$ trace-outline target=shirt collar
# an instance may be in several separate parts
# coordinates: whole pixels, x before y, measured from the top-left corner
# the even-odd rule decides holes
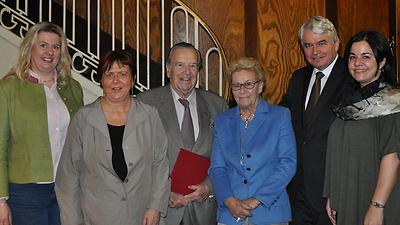
[[[32,70],[30,68],[28,71],[28,75],[27,80],[31,81],[33,83],[37,84],[39,83],[43,83],[42,80],[41,80],[39,75]],[[57,74],[58,73],[54,72],[54,80],[56,84],[57,81]]]
[[[190,104],[194,103],[196,98],[196,92],[194,88],[188,98],[185,99],[188,100]],[[171,90],[174,101],[179,101],[177,100],[181,98],[178,94],[172,87],[170,84],[170,86]]]
[[[330,65],[323,70],[319,70],[316,68],[313,69],[313,75],[317,73],[318,72],[322,72],[327,79],[330,75],[336,62],[338,58],[338,56],[337,54],[335,58],[331,63]]]

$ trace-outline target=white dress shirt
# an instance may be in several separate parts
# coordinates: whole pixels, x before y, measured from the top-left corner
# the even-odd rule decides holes
[[[337,55],[330,65],[323,70],[321,71],[315,68],[313,70],[308,88],[305,102],[304,107],[305,110],[306,108],[308,103],[312,88],[314,84],[316,78],[316,74],[317,72],[321,72],[325,75],[321,78],[321,85],[320,94],[321,94],[329,77],[336,62],[338,58],[338,55]]]
[[[54,178],[53,183],[55,180],[56,173],[60,159],[66,136],[70,120],[70,116],[68,110],[63,101],[59,95],[57,91],[57,77],[55,74],[55,80],[53,84],[50,88],[44,84],[44,89],[46,97],[47,111],[47,119],[49,138],[51,149],[53,166]],[[30,75],[38,79],[40,84],[41,82],[39,76],[32,71],[29,71]],[[50,183],[48,182],[37,182],[40,183]]]

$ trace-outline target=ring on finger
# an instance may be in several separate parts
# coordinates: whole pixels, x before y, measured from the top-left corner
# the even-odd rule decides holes
[[[242,220],[240,219],[242,218],[238,217],[236,218],[236,222],[238,222]]]

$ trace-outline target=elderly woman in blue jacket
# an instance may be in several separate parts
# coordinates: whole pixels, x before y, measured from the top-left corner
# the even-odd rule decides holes
[[[228,73],[231,83],[232,92],[237,106],[218,115],[215,122],[214,140],[212,150],[211,163],[209,172],[214,188],[218,204],[218,224],[223,225],[243,224],[250,225],[255,224],[259,225],[286,224],[291,220],[291,210],[286,189],[287,185],[295,173],[296,163],[296,153],[295,140],[289,111],[282,107],[269,104],[260,97],[265,81],[264,71],[258,62],[252,58],[241,58],[230,66]]]

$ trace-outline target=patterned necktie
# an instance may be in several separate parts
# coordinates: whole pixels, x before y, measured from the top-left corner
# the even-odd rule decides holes
[[[189,105],[189,101],[185,99],[180,98],[179,101],[185,108],[184,115],[182,123],[181,131],[184,147],[189,150],[191,150],[195,142],[194,130],[193,123],[190,111]]]
[[[321,85],[321,78],[325,75],[321,72],[317,72],[316,74],[316,78],[312,88],[308,103],[305,112],[304,117],[304,121],[306,125],[309,123],[315,107],[318,101],[319,95],[320,97]]]

